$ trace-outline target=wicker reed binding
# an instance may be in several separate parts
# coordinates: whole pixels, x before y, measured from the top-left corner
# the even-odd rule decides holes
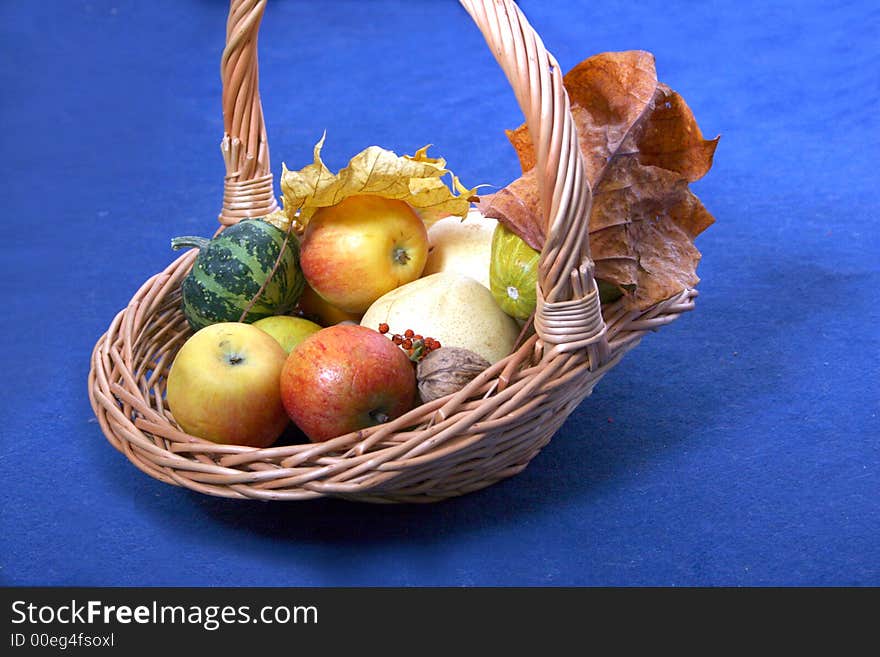
[[[487,369],[460,392],[423,405],[392,422],[317,444],[299,444],[260,449],[211,443],[182,433],[164,405],[165,376],[177,350],[191,333],[180,309],[180,284],[194,262],[195,252],[184,253],[163,271],[147,280],[95,345],[89,379],[90,400],[105,437],[142,471],[160,480],[211,495],[268,500],[292,500],[329,496],[376,502],[430,502],[475,491],[522,471],[604,374],[649,331],[654,330],[693,308],[694,290],[687,290],[643,312],[629,312],[619,303],[601,309],[595,284],[586,227],[591,200],[559,67],[512,0],[462,0],[511,83],[536,146],[541,196],[549,231],[540,264],[536,333],[511,355]],[[256,41],[266,0],[232,0],[222,67],[225,136],[221,145],[227,168],[221,224],[227,225],[248,216],[261,216],[275,208],[267,140],[258,91]]]
[[[226,170],[224,185],[223,207],[219,217],[220,224],[231,225],[244,218],[265,216],[278,208],[273,189],[273,177],[271,173],[267,138],[258,85],[257,35],[265,7],[265,1],[232,2],[227,23],[226,46],[221,57],[221,78],[223,82],[222,102],[225,134],[221,144]]]

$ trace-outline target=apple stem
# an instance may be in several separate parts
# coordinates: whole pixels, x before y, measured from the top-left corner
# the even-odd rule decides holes
[[[404,265],[411,259],[409,255],[406,250],[402,247],[394,247],[393,254],[393,259],[397,264]]]
[[[389,416],[383,412],[376,410],[377,411],[372,411],[368,414],[379,424],[387,423],[390,419],[390,416]]]

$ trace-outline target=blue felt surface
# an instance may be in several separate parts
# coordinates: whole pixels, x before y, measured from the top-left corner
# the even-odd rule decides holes
[[[219,68],[227,3],[218,0],[92,1],[0,4],[0,152],[4,165],[0,410],[0,474],[4,495],[0,520],[0,583],[16,585],[734,585],[880,585],[880,467],[878,157],[880,150],[880,13],[875,2],[575,2],[524,0],[521,5],[565,70],[593,52],[639,48],[655,52],[660,78],[686,97],[706,135],[723,134],[712,171],[693,187],[718,220],[696,243],[704,254],[697,310],[649,337],[606,377],[523,473],[484,491],[432,506],[381,507],[332,501],[273,505],[211,498],[162,484],[140,473],[102,437],[88,403],[86,381],[91,347],[143,280],[170,262],[169,240],[173,235],[213,232],[221,194]],[[316,2],[271,0],[261,34],[261,84],[275,171],[308,163],[313,143],[327,130],[326,161],[334,169],[371,142],[404,153],[431,142],[465,182],[503,185],[517,174],[517,161],[502,132],[522,119],[505,80],[463,10],[453,1]]]

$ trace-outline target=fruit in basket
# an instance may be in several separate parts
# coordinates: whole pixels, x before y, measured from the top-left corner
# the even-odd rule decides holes
[[[201,249],[191,271],[183,281],[182,288],[184,314],[194,332],[214,323],[239,321],[246,310],[245,322],[252,322],[265,317],[287,313],[296,305],[305,284],[300,266],[299,245],[295,237],[290,236],[285,243],[286,233],[261,219],[247,219],[229,227],[212,239],[193,236],[177,237],[172,240],[172,249],[192,247]]]
[[[404,414],[414,406],[416,398],[416,385],[414,365],[400,349],[377,331],[356,325],[336,325],[318,331],[299,344],[288,356],[281,373],[280,382],[281,397],[288,415],[311,441],[319,442],[391,420]]]
[[[521,238],[502,224],[498,224],[494,231],[491,247],[490,284],[491,292],[499,306],[509,315],[517,319],[524,320],[529,318],[536,308],[536,290],[540,253],[531,247]]]
[[[167,377],[166,397],[167,405],[180,427],[188,434],[218,443],[265,447],[274,443],[289,423],[281,398],[279,379],[287,354],[275,339],[255,326],[243,323],[217,323],[200,330],[188,338],[175,357]]]
[[[490,274],[490,289],[496,301],[505,312],[518,320],[527,320],[537,306],[536,289],[540,253],[532,248],[522,239],[503,224],[498,223],[493,235]],[[597,279],[597,288],[602,304],[610,303],[622,297],[622,292],[616,285]]]
[[[486,218],[477,210],[472,209],[464,219],[454,216],[439,220],[428,229],[429,252],[423,275],[428,275],[443,271],[464,274],[470,276],[488,288],[493,233],[498,222],[494,219]]]
[[[348,313],[337,308],[328,303],[323,299],[307,284],[306,284],[298,304],[298,308],[302,316],[319,324],[323,327],[327,327],[345,321],[352,321],[358,323],[363,313]]]
[[[283,315],[264,318],[253,323],[253,325],[259,328],[277,340],[287,354],[308,336],[320,330],[321,326],[305,318]]]
[[[382,294],[418,278],[422,273],[427,256],[427,233],[424,223],[408,204],[402,201],[370,195],[354,195],[335,205],[319,209],[311,218],[305,230],[301,250],[302,269],[309,284],[326,302],[348,313],[362,313]]]
[[[515,320],[503,312],[488,289],[469,276],[447,272],[441,272],[423,277],[389,292],[373,303],[361,319],[361,325],[376,329],[382,324],[388,324],[390,334],[402,334],[407,329],[414,329],[423,335],[433,337],[445,347],[453,346],[468,349],[480,355],[492,364],[511,352],[520,330]]]

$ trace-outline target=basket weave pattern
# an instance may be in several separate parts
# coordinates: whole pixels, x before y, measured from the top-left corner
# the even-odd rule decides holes
[[[145,282],[95,345],[89,379],[89,397],[105,437],[138,468],[161,481],[217,496],[281,501],[331,496],[374,502],[430,502],[478,490],[522,471],[601,378],[646,333],[670,322],[693,307],[696,290],[687,290],[644,311],[629,311],[620,302],[601,308],[590,258],[587,226],[591,200],[559,67],[515,4],[508,0],[461,0],[511,83],[536,148],[539,185],[548,236],[540,261],[535,334],[504,359],[491,366],[459,392],[420,406],[393,421],[317,444],[296,444],[261,449],[212,443],[183,433],[164,404],[165,378],[175,354],[191,333],[181,309],[180,285],[196,258],[194,250],[183,255]],[[220,223],[227,226],[245,217],[260,217],[276,209],[264,121],[258,92],[256,42],[266,0],[232,0],[221,67],[225,134],[221,146],[227,169]]]

